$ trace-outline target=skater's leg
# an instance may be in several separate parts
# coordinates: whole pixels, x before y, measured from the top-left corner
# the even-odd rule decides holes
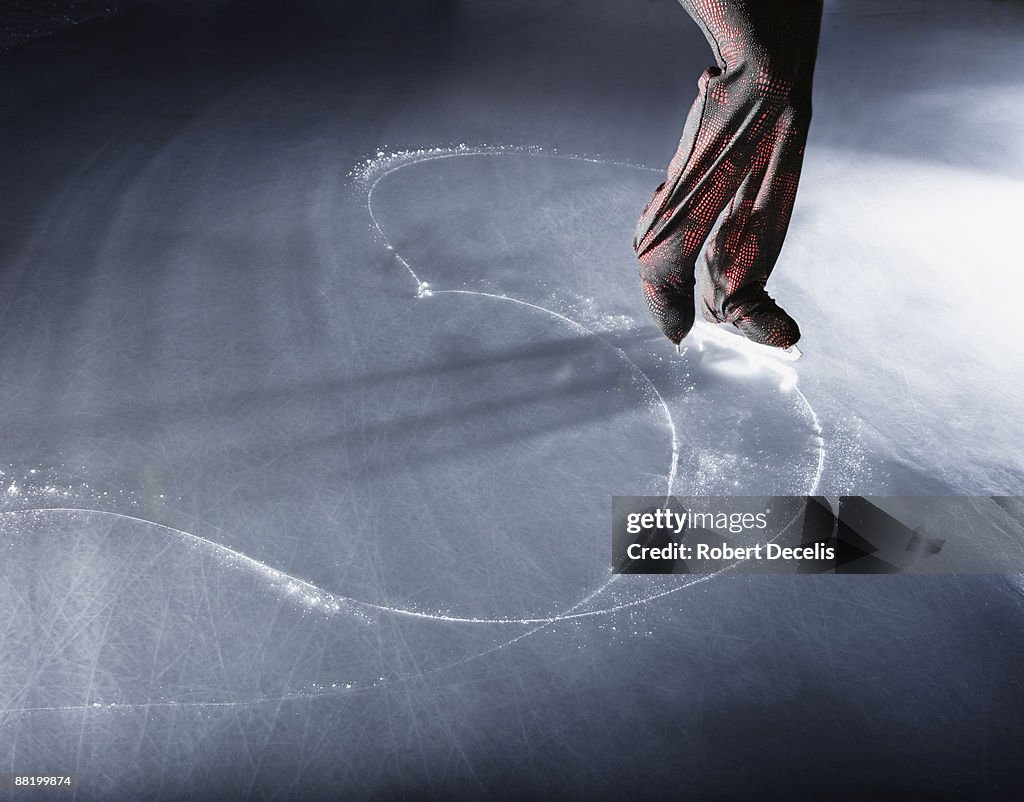
[[[820,0],[797,0],[783,4],[737,0],[679,0],[704,31],[716,55],[718,66],[707,69],[698,83],[699,93],[692,107],[678,149],[670,165],[667,176],[644,211],[634,239],[644,291],[652,313],[664,334],[676,343],[688,332],[693,320],[692,303],[695,259],[720,212],[736,193],[749,171],[755,152],[765,136],[775,130],[777,119],[790,104],[790,95],[808,58],[806,42],[801,41],[802,25],[791,25],[786,19],[797,7],[814,6],[820,15]]]
[[[733,321],[751,338],[765,344],[787,347],[799,339],[799,330],[795,322],[765,293],[764,288],[780,254],[793,210],[811,115],[811,84],[814,52],[810,52],[785,109],[778,115],[773,132],[758,145],[748,173],[707,245],[702,276],[702,309],[705,318],[712,322]],[[816,47],[820,18],[810,16],[800,21],[805,28],[804,39]]]

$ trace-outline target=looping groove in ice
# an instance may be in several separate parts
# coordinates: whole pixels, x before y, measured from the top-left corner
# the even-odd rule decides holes
[[[180,652],[165,655],[159,639],[139,650],[153,676],[129,694],[114,675],[35,689],[52,704],[39,706],[9,699],[8,710],[69,709],[123,710],[141,706],[231,706],[338,694],[449,668],[567,625],[611,618],[715,577],[615,577],[607,570],[607,507],[611,495],[815,493],[820,483],[825,453],[820,421],[800,389],[779,390],[778,376],[716,344],[669,357],[639,309],[627,229],[653,169],[531,148],[462,148],[383,154],[356,172],[377,237],[414,281],[415,295],[404,321],[415,334],[413,364],[431,367],[429,384],[417,373],[402,374],[391,392],[356,397],[382,417],[388,427],[363,422],[343,438],[362,437],[367,444],[365,471],[400,488],[402,502],[442,521],[428,536],[397,540],[374,508],[368,529],[341,529],[338,540],[375,540],[373,561],[355,571],[378,571],[376,595],[312,581],[276,567],[283,559],[260,560],[187,530],[157,522],[134,502],[135,515],[82,493],[27,500],[0,513],[7,549],[25,549],[25,532],[71,544],[64,581],[110,585],[136,602],[119,613],[150,621]],[[486,572],[466,582],[451,544],[429,538],[475,534],[472,523],[450,517],[470,514],[480,490],[491,491],[492,531],[475,546],[498,561],[510,587],[498,587]],[[296,652],[296,670],[267,674],[237,666],[257,643],[280,643]],[[381,628],[398,631],[395,644],[416,657],[416,667],[369,675]],[[323,638],[332,641],[331,680],[309,671],[303,654]],[[519,494],[525,507],[550,504],[551,533],[509,515]],[[102,618],[89,594],[82,594],[82,623],[68,636],[88,635]],[[514,482],[510,494],[475,479],[489,463]],[[212,651],[239,681],[226,683],[193,650]],[[372,341],[365,360],[382,364],[393,346]],[[202,636],[194,644],[183,626],[198,614]],[[738,487],[741,477],[764,477],[767,484]],[[478,462],[459,460],[467,447],[483,455]],[[489,196],[483,190],[496,177],[504,192]],[[397,543],[413,551],[398,568]],[[435,407],[424,404],[426,386],[440,398]],[[269,627],[250,639],[242,636],[250,626]],[[91,653],[78,662],[104,665]],[[132,666],[131,651],[118,659]],[[31,570],[27,560],[11,570]],[[249,607],[265,611],[249,619]]]
[[[643,189],[633,192],[629,182],[644,187],[655,169],[593,157],[547,152],[540,147],[458,145],[392,153],[379,152],[353,172],[364,195],[374,235],[413,279],[420,299],[449,294],[493,299],[521,306],[527,314],[554,315],[587,335],[609,343],[657,401],[652,408],[663,416],[672,441],[672,460],[666,471],[668,494],[734,494],[740,481],[724,482],[724,478],[746,474],[784,476],[783,484],[770,487],[774,493],[812,494],[818,490],[824,468],[825,448],[821,423],[804,394],[796,387],[796,370],[771,358],[754,359],[714,331],[697,328],[691,340],[701,348],[673,365],[651,357],[649,342],[633,322],[631,305],[622,301],[635,295],[632,252],[625,246],[632,217],[629,204],[642,198]],[[709,421],[703,437],[694,429],[694,397],[698,382],[716,409],[723,409],[719,391],[723,377],[751,384],[771,382],[775,395],[793,399],[788,411],[803,422],[805,447],[793,448],[792,463],[758,466],[755,455],[777,455],[779,442],[771,439],[772,424],[750,427],[746,391],[722,419]],[[593,611],[616,610],[649,600],[693,583],[676,579],[668,590],[657,588],[645,597],[624,589]],[[612,576],[564,614],[571,615],[605,595],[616,583]],[[726,425],[740,441],[726,446],[714,439]],[[746,437],[752,446],[749,455],[729,451],[729,445],[743,446]],[[591,325],[594,320],[615,320],[617,325]]]

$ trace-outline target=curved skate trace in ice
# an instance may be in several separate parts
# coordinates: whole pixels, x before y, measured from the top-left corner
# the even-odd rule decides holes
[[[583,299],[588,303],[568,303],[548,291],[542,275],[531,286],[521,280],[520,257],[514,250],[495,279],[487,269],[475,279],[488,288],[475,289],[463,278],[459,286],[442,286],[434,277],[424,275],[415,258],[394,243],[378,207],[388,180],[413,167],[421,171],[395,195],[402,200],[401,214],[410,215],[428,205],[409,191],[411,182],[430,184],[422,169],[443,163],[519,161],[521,169],[524,162],[549,163],[613,168],[641,176],[660,172],[646,166],[585,155],[559,153],[534,146],[463,146],[437,147],[387,153],[381,150],[351,173],[364,195],[373,233],[408,274],[416,289],[416,298],[425,299],[440,295],[477,296],[521,306],[527,314],[554,316],[572,328],[613,348],[627,371],[635,375],[646,388],[651,400],[651,411],[664,419],[671,443],[671,459],[665,470],[664,495],[729,491],[729,487],[700,480],[681,487],[679,481],[683,440],[693,443],[692,433],[681,434],[670,404],[659,388],[659,384],[622,345],[622,332],[588,325],[587,319],[593,317],[591,297]],[[764,371],[779,381],[779,388],[799,400],[799,413],[806,417],[811,435],[808,472],[802,486],[791,486],[788,492],[812,495],[818,490],[824,467],[825,449],[820,420],[804,394],[796,386],[796,370],[789,364],[740,349],[735,338],[718,332],[713,326],[698,323],[690,337],[702,364],[713,373],[740,376]],[[675,578],[654,591],[649,587],[636,596],[612,575],[604,583],[557,615],[542,619],[529,619],[530,623],[550,623],[568,618],[614,612],[633,605],[642,604],[711,577]],[[461,228],[479,231],[472,207],[457,207],[451,216]],[[501,221],[517,214],[519,199],[512,199],[502,215],[489,208],[486,213]],[[713,471],[705,451],[697,463],[690,462],[691,473]],[[465,192],[467,199],[486,197],[487,190],[483,183]],[[632,261],[612,267],[634,282]],[[622,589],[620,597],[595,604],[615,585]],[[457,174],[462,188],[475,179],[468,169]],[[528,297],[497,291],[512,282]],[[567,232],[559,226],[551,234],[563,240]],[[440,216],[435,203],[425,214]],[[523,227],[536,236],[540,225]],[[606,191],[603,174],[597,184]],[[474,274],[467,260],[465,273]],[[636,334],[634,324],[627,333]]]
[[[532,147],[459,147],[377,154],[351,174],[364,197],[374,234],[411,278],[417,303],[461,300],[484,304],[479,311],[484,316],[495,303],[605,349],[648,407],[639,414],[646,415],[654,432],[665,431],[668,458],[659,481],[648,485],[650,495],[726,494],[737,483],[729,480],[740,471],[766,471],[751,454],[731,453],[723,439],[721,418],[708,420],[702,408],[726,409],[728,427],[736,441],[767,436],[757,422],[758,410],[745,409],[743,399],[727,408],[722,397],[694,392],[724,393],[730,380],[760,369],[697,326],[692,340],[700,347],[677,361],[651,355],[650,338],[622,304],[635,280],[631,263],[602,257],[608,243],[576,243],[561,265],[569,277],[549,288],[545,275],[530,275],[528,270],[501,270],[520,264],[516,247],[508,248],[496,272],[484,269],[470,281],[431,275],[417,262],[415,236],[401,248],[392,241],[405,213],[415,205],[420,214],[435,214],[435,210],[418,202],[416,185],[446,178],[423,173],[424,168],[446,165],[459,169],[460,186],[479,177],[473,170],[480,167],[485,181],[505,163],[536,179],[538,166],[560,165],[592,171],[569,176],[610,193],[605,199],[616,215],[636,199],[629,182],[649,184],[651,168],[587,156],[559,154]],[[720,575],[662,577],[617,577],[609,572],[592,587],[550,612],[477,615],[435,605],[416,605],[357,598],[332,591],[217,542],[179,528],[92,503],[76,504],[82,493],[58,493],[52,498],[18,499],[18,476],[10,476],[0,523],[9,548],[17,548],[22,531],[45,526],[61,532],[106,519],[110,530],[120,527],[161,539],[161,555],[181,546],[200,554],[200,585],[208,582],[204,560],[211,560],[216,570],[241,572],[271,596],[328,620],[342,620],[365,630],[383,615],[446,625],[499,627],[507,633],[486,648],[475,647],[419,672],[443,670],[509,646],[557,624],[585,620],[633,609]],[[826,455],[821,423],[806,397],[795,385],[795,374],[784,374],[778,403],[803,422],[807,441],[791,456],[792,466],[773,470],[788,483],[770,490],[813,495],[819,489]],[[320,685],[311,682],[269,693],[252,689],[245,698],[202,698],[170,692],[163,698],[149,698],[143,705],[240,705],[331,695],[403,679],[403,671],[392,675]],[[106,703],[92,701],[45,706],[9,704],[8,711],[75,709],[119,710],[144,706],[134,701]],[[539,217],[532,233],[556,243],[567,236],[563,229],[540,230],[552,221]],[[404,181],[398,194],[409,206],[395,208],[387,179]],[[474,210],[473,192],[468,192],[466,214],[489,215],[493,210]],[[558,209],[564,198],[553,191],[542,201]],[[452,260],[444,262],[455,271],[467,267]],[[691,375],[699,371],[707,381],[696,383]],[[590,202],[572,197],[569,207]],[[579,214],[593,215],[598,207],[590,206]],[[614,169],[616,181],[605,180]]]

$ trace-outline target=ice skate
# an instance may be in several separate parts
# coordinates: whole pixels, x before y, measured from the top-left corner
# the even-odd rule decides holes
[[[694,293],[695,281],[693,264],[680,257],[679,249],[674,247],[672,241],[658,243],[653,247],[638,253],[639,273],[643,294],[650,312],[662,334],[678,347],[680,342],[691,330],[695,317]]]
[[[796,344],[800,338],[800,331],[797,322],[765,292],[761,291],[756,299],[733,305],[723,318],[718,316],[704,299],[702,305],[703,316],[709,323],[726,324],[728,328],[735,329],[745,340],[745,347],[757,353],[789,361],[795,361],[803,355]]]
[[[688,334],[692,327],[695,319],[693,285],[686,286],[686,281],[681,281],[678,285],[670,279],[658,282],[653,282],[641,276],[642,289],[649,310],[661,332],[679,349],[681,340]]]

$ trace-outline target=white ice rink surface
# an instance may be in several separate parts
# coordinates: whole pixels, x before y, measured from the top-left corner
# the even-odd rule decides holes
[[[1024,86],[1018,76],[1024,12],[1016,3],[831,3],[826,10],[811,139],[791,234],[769,289],[801,323],[804,358],[793,365],[748,358],[702,323],[677,354],[646,317],[629,244],[634,223],[673,148],[707,45],[673,3],[445,4],[354,15],[312,2],[287,19],[274,5],[152,7],[53,36],[2,56],[10,101],[2,116],[0,284],[0,771],[77,774],[76,799],[472,798],[535,795],[767,793],[858,798],[874,787],[985,797],[1021,788],[1021,586],[1018,577],[612,577],[609,567],[612,495],[1011,495],[1024,493],[1024,352],[1019,343]]]

